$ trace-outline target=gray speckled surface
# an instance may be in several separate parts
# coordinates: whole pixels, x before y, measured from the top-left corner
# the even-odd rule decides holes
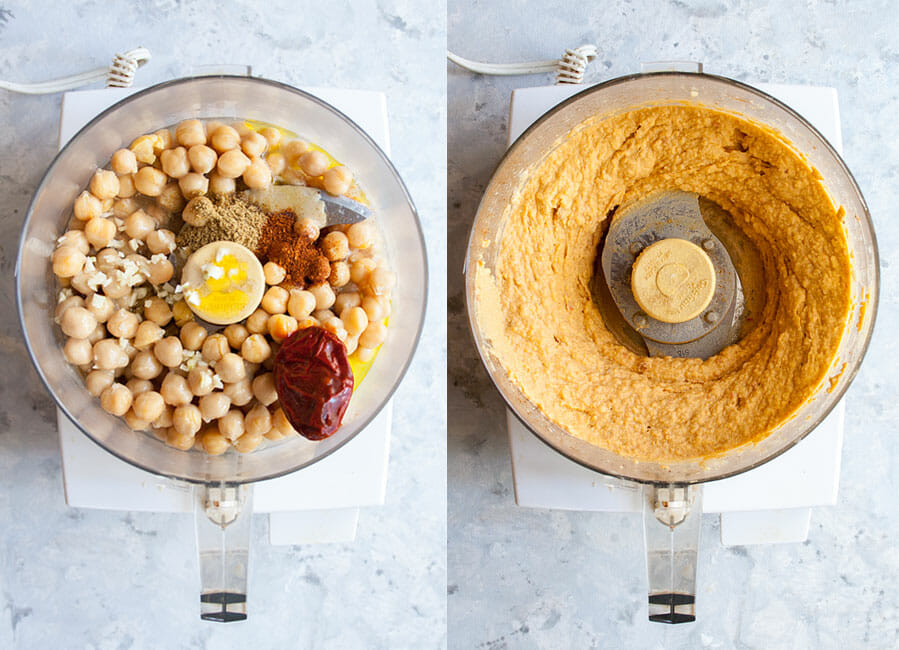
[[[468,229],[483,189],[504,148],[509,93],[514,87],[552,83],[549,75],[514,78],[479,77],[448,65],[449,310],[448,475],[449,485],[448,604],[451,648],[683,647],[736,648],[897,647],[899,623],[896,546],[899,533],[897,436],[897,345],[893,330],[899,314],[896,189],[899,184],[899,148],[893,127],[899,110],[899,55],[893,27],[899,23],[899,6],[890,0],[863,2],[638,1],[607,3],[546,0],[522,10],[511,2],[503,9],[472,0],[449,0],[448,48],[469,59],[504,62],[555,58],[566,48],[593,42],[601,51],[587,78],[596,81],[638,71],[641,60],[703,60],[707,71],[743,80],[834,85],[839,91],[845,158],[864,192],[876,225],[882,257],[883,290],[876,332],[865,364],[847,396],[846,431],[838,506],[813,510],[809,540],[804,544],[725,548],[719,542],[718,517],[705,517],[699,573],[698,623],[671,627],[647,623],[640,516],[526,510],[515,507],[502,402],[485,374],[470,341],[464,310],[461,269]]]
[[[250,581],[251,617],[247,622],[224,626],[199,621],[192,518],[188,516],[71,510],[64,505],[54,408],[27,359],[15,315],[13,280],[14,246],[29,198],[56,149],[60,95],[30,97],[0,92],[0,215],[0,347],[4,368],[0,381],[0,648],[135,648],[256,647],[435,648],[445,646],[445,371],[445,279],[444,72],[445,12],[440,1],[396,0],[360,3],[272,2],[156,2],[0,2],[0,79],[38,81],[107,65],[115,51],[143,45],[153,52],[153,61],[138,73],[138,83],[146,85],[188,73],[191,65],[225,63],[252,64],[254,73],[290,83],[381,90],[387,93],[393,157],[423,217],[432,268],[428,320],[417,356],[396,397],[386,506],[362,511],[355,544],[272,548],[267,541],[266,519],[255,518]]]

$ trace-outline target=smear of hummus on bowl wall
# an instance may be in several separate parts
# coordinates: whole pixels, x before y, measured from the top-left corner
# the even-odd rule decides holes
[[[747,120],[711,109],[683,106],[647,107],[581,125],[527,174],[506,214],[494,272],[479,264],[476,268],[477,320],[494,356],[525,395],[551,419],[573,435],[627,457],[659,463],[711,456],[762,438],[791,415],[813,394],[831,367],[847,321],[850,304],[850,260],[842,222],[843,210],[833,204],[816,171],[777,134]],[[737,342],[708,359],[641,356],[622,345],[608,329],[591,292],[601,239],[614,208],[661,190],[696,192],[723,207],[761,254],[765,300],[752,328]]]

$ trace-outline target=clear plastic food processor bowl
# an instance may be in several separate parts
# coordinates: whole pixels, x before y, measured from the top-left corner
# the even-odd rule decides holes
[[[585,90],[546,113],[513,144],[498,167],[482,199],[472,230],[466,258],[466,295],[471,327],[478,350],[491,378],[513,412],[542,440],[569,458],[596,471],[648,484],[648,508],[658,493],[652,485],[679,490],[655,501],[668,503],[683,497],[688,506],[698,491],[690,485],[728,477],[752,469],[786,451],[814,429],[837,403],[858,371],[872,333],[879,292],[879,270],[877,246],[869,212],[856,182],[836,151],[808,122],[781,102],[749,86],[726,78],[688,72],[662,72],[617,78]],[[548,419],[518,388],[492,353],[490,343],[481,327],[481,307],[476,299],[474,270],[479,263],[493,272],[497,259],[507,207],[533,167],[565,139],[569,132],[588,118],[617,114],[645,106],[675,104],[701,106],[728,112],[762,124],[779,133],[818,170],[835,204],[845,208],[845,230],[852,262],[851,295],[852,306],[846,329],[829,376],[797,413],[756,444],[735,449],[716,458],[663,464],[636,461],[576,438]],[[678,599],[673,597],[664,602],[664,608]]]
[[[85,435],[119,458],[154,474],[230,489],[229,494],[247,496],[237,486],[297,471],[334,452],[364,429],[391,397],[408,367],[420,335],[426,303],[427,271],[425,247],[416,209],[397,171],[373,140],[345,115],[316,97],[280,83],[249,77],[216,76],[174,80],[133,94],[102,113],[81,130],[57,155],[36,190],[23,226],[16,269],[17,298],[23,334],[34,365],[56,403]],[[105,165],[116,148],[126,147],[139,135],[192,118],[232,117],[263,121],[285,128],[321,145],[352,169],[375,210],[397,280],[387,338],[367,376],[355,391],[341,429],[331,437],[315,444],[299,437],[278,442],[247,455],[231,450],[220,457],[172,449],[149,433],[133,432],[121,419],[107,414],[87,392],[79,372],[65,362],[62,353],[63,336],[53,321],[57,290],[48,258],[72,213],[72,204],[96,168]]]

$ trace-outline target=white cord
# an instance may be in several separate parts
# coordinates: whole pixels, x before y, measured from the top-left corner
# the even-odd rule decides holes
[[[472,72],[481,74],[503,76],[532,74],[550,72],[556,72],[556,84],[578,84],[583,82],[584,73],[589,62],[596,58],[598,51],[595,45],[583,45],[573,49],[566,49],[561,59],[507,64],[497,64],[480,62],[469,60],[447,51],[447,58],[457,65]]]
[[[139,47],[120,54],[115,54],[111,66],[96,69],[87,72],[50,81],[28,84],[0,81],[0,88],[14,92],[26,94],[49,94],[74,89],[95,82],[105,80],[107,87],[118,87],[123,88],[132,86],[135,71],[151,59],[150,53],[146,48]]]

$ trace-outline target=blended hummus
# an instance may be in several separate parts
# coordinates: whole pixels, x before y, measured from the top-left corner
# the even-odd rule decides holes
[[[478,264],[476,271],[477,319],[494,355],[523,393],[551,419],[572,435],[633,459],[662,462],[711,456],[762,438],[796,411],[812,395],[830,369],[847,322],[850,302],[850,259],[842,223],[844,211],[833,204],[815,170],[774,132],[737,117],[701,107],[670,106],[646,108],[581,125],[527,175],[505,217],[495,271]],[[761,254],[765,300],[751,330],[740,340],[709,359],[640,356],[621,344],[606,326],[591,292],[602,235],[615,208],[660,190],[680,190],[705,196],[725,209]]]

